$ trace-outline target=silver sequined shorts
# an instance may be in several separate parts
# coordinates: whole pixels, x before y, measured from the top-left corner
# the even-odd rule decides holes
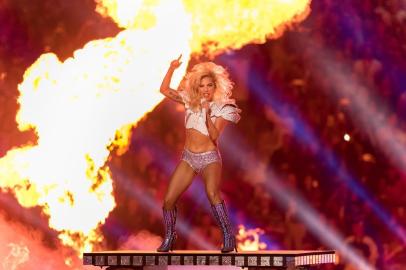
[[[196,173],[201,173],[206,166],[212,163],[217,162],[221,163],[222,162],[220,154],[218,150],[209,151],[200,153],[195,153],[190,151],[186,149],[184,149],[182,153],[181,160],[183,160],[189,164]]]

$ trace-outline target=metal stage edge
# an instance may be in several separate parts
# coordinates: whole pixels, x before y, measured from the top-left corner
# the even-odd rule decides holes
[[[178,250],[164,253],[153,251],[146,251],[139,250],[135,251],[113,251],[91,252],[83,253],[83,264],[97,266],[102,268],[107,266],[106,270],[141,270],[145,268],[151,269],[166,269],[167,266],[174,265],[189,265],[192,269],[194,265],[222,266],[235,266],[250,270],[257,269],[275,269],[298,270],[306,270],[315,265],[328,264],[337,262],[336,252],[332,250],[313,250],[307,251],[285,250],[254,251],[244,252],[221,253],[220,251],[208,251]]]

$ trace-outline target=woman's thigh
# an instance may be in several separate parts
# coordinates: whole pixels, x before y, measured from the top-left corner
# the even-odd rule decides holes
[[[190,186],[195,175],[195,171],[191,168],[189,164],[182,160],[178,165],[172,175],[168,186],[165,198],[171,198],[175,200]]]
[[[206,191],[208,193],[213,193],[220,194],[221,174],[222,166],[220,162],[215,162],[208,165],[203,169],[202,174],[203,179],[205,183]]]

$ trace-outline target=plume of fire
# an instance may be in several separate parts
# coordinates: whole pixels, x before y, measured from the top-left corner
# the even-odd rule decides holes
[[[167,6],[160,6],[155,12],[155,25],[147,31],[132,29],[123,31],[115,37],[90,42],[82,49],[75,51],[74,56],[61,63],[55,54],[44,54],[25,72],[23,81],[19,86],[20,95],[19,100],[20,108],[17,115],[17,122],[20,130],[34,129],[38,137],[37,143],[10,150],[0,161],[0,188],[14,193],[20,204],[25,207],[42,206],[49,219],[49,226],[59,232],[59,237],[63,244],[70,246],[79,252],[89,251],[104,239],[98,229],[115,205],[111,175],[106,162],[112,149],[126,150],[131,128],[141,118],[161,101],[163,97],[159,92],[159,85],[171,60],[181,53],[189,56],[187,18],[181,4],[171,0],[169,12]],[[174,79],[174,83],[179,82],[182,74],[182,69]],[[177,28],[176,35],[170,31]]]
[[[152,11],[158,7],[160,1],[126,0],[95,0],[97,4],[96,11],[104,16],[113,18],[119,27],[127,29],[137,29],[141,28],[146,29],[152,28],[156,22],[156,14]]]
[[[249,43],[263,43],[268,39],[276,38],[282,35],[285,30],[289,27],[304,20],[310,12],[310,4],[311,0],[255,0],[243,1],[211,0],[202,1],[192,0],[182,0],[185,8],[191,19],[192,38],[190,45],[193,53],[200,54],[203,52],[212,57],[219,54],[232,49],[238,49]],[[155,24],[154,14],[150,11],[152,7],[162,2],[158,0],[153,1],[131,0],[96,0],[97,4],[96,10],[102,15],[111,17],[120,27],[127,28],[142,28],[147,29]]]
[[[262,250],[266,249],[267,245],[265,243],[261,242],[260,241],[260,237],[264,232],[263,230],[258,228],[254,229],[249,229],[247,230],[244,225],[239,225],[238,228],[238,233],[236,237],[237,239],[238,245],[238,249],[244,251],[255,251]]]

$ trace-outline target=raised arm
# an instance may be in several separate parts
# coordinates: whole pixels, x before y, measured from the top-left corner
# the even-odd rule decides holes
[[[172,61],[164,78],[161,84],[160,88],[160,92],[167,97],[175,101],[175,102],[182,103],[183,105],[183,100],[182,98],[176,90],[170,88],[171,79],[174,71],[183,63],[180,60],[182,55],[180,55],[177,59]]]

